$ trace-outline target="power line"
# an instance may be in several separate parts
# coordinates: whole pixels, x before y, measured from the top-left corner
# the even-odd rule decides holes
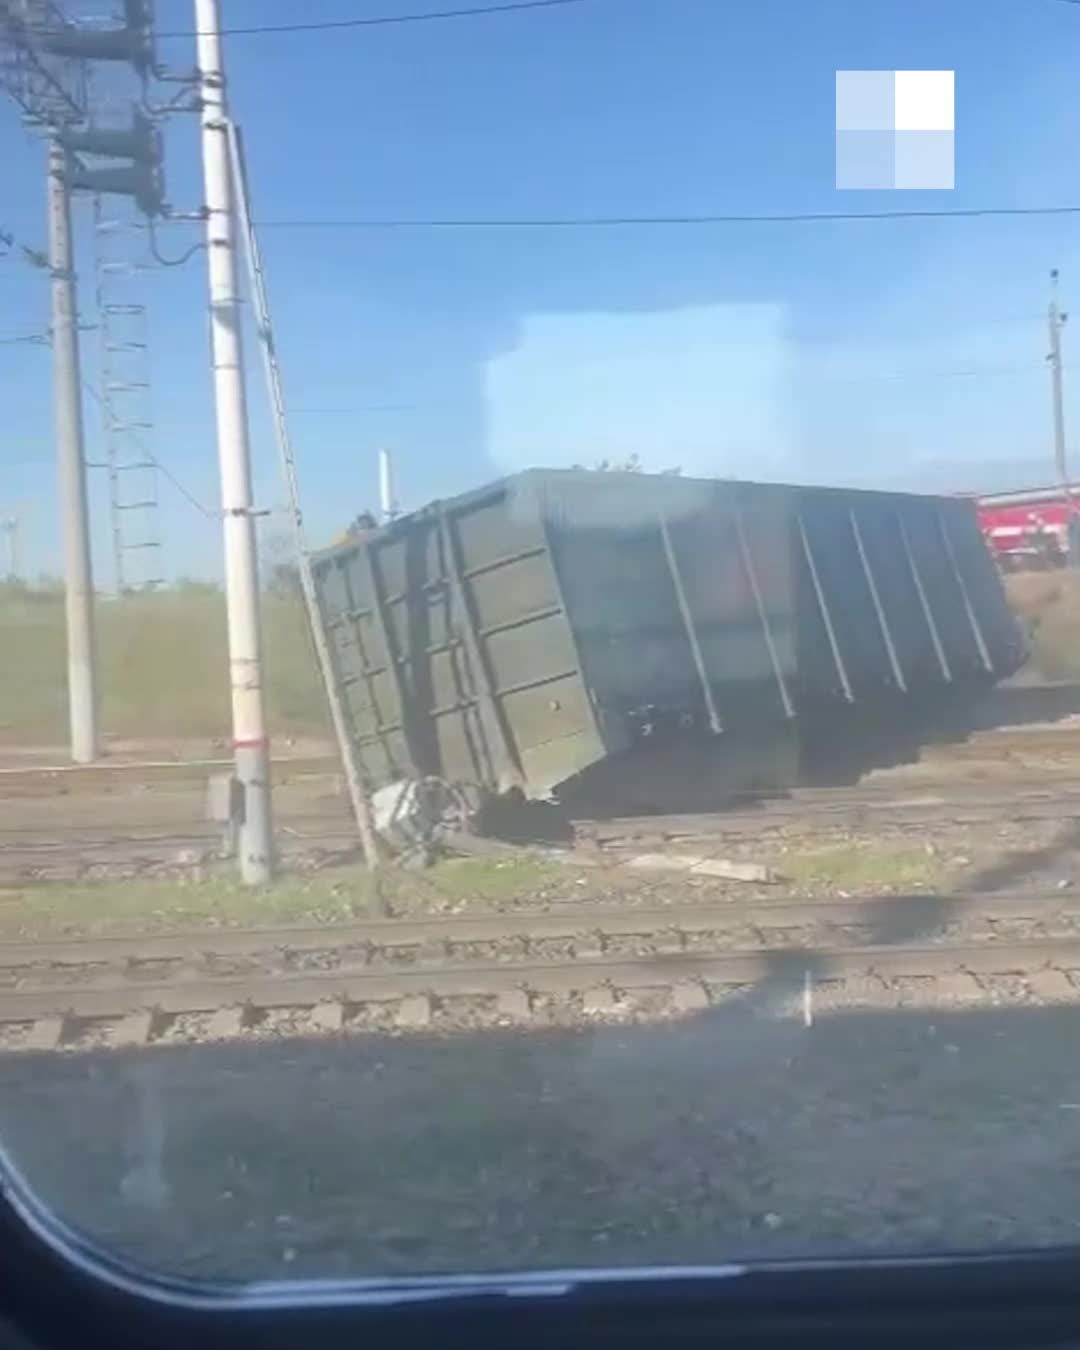
[[[1054,206],[899,209],[876,212],[799,212],[787,213],[577,216],[527,217],[360,218],[346,219],[269,219],[256,222],[260,229],[318,229],[393,230],[416,229],[543,228],[559,229],[582,228],[710,226],[734,224],[813,223],[915,219],[963,219],[987,217],[1037,217],[1080,215],[1080,204]]]
[[[987,316],[973,316],[967,321],[973,326],[984,324],[1002,324],[1041,323],[1045,322],[1045,315],[1037,314],[1013,314],[1011,315]]]
[[[159,459],[136,432],[130,431],[131,437],[153,465],[180,494],[203,516],[210,519],[219,519],[219,513],[204,506],[176,477]],[[102,396],[90,381],[84,378],[82,382],[87,391],[101,408],[105,405]]]
[[[378,15],[345,19],[227,27],[221,30],[223,35],[237,36],[282,34],[405,25],[565,7],[589,2],[589,0],[508,0],[504,3],[465,6],[447,10],[421,11],[395,15]],[[162,31],[155,36],[161,39],[190,38],[200,36],[197,29]],[[1080,0],[1057,0],[1057,2],[1075,5],[1080,4]]]
[[[149,457],[154,466],[181,496],[185,498],[201,515],[208,519],[216,520],[220,518],[220,514],[208,508],[203,504],[183,485],[166,465],[157,456],[150,453],[143,443],[139,446]]]
[[[345,19],[234,27],[226,27],[221,30],[223,35],[238,36],[338,30],[410,24],[496,15],[557,8],[585,3],[589,0],[506,0],[505,3],[466,6],[448,10],[421,11],[396,15],[378,15]],[[155,36],[162,39],[189,38],[200,36],[198,29],[162,31]]]
[[[0,229],[0,243],[5,251],[0,254],[0,260],[6,260],[14,254],[38,269],[48,270],[49,265],[47,256],[42,250],[34,248],[21,242],[12,232]]]
[[[1026,363],[1014,365],[992,366],[953,370],[920,370],[864,374],[848,377],[839,376],[835,383],[871,383],[916,380],[914,381],[960,378],[976,378],[988,376],[1030,374],[1046,371],[1043,363]],[[816,379],[830,379],[829,374],[816,370],[809,372]]]
[[[219,519],[219,513],[208,508],[196,498],[157,456],[135,431],[130,431],[131,437],[156,468],[175,489],[182,496],[201,514],[208,519]],[[25,343],[36,345],[48,345],[48,336],[35,334],[26,336],[0,340],[3,345],[11,345]],[[84,387],[98,405],[103,406],[102,396],[90,381],[84,377],[82,381]],[[42,461],[30,460],[21,463],[37,463]]]

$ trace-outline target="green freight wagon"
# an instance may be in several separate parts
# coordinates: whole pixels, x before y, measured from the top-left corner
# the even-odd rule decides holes
[[[947,703],[970,698],[1020,665],[1025,649],[969,502],[953,498],[608,472],[532,470],[416,512],[317,555],[313,568],[337,680],[363,771],[371,786],[424,775],[542,798],[601,763],[621,774],[628,755],[688,743],[722,763],[729,749],[759,787],[789,776],[772,754],[777,743],[797,747],[879,725],[917,723]]]

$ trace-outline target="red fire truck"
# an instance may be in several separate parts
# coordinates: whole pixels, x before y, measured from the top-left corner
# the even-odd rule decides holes
[[[992,554],[1003,570],[1044,570],[1065,565],[1068,558],[1072,536],[1074,557],[1080,537],[1080,484],[1071,484],[1067,493],[1062,487],[1034,488],[1014,492],[983,495],[978,500],[980,526]]]

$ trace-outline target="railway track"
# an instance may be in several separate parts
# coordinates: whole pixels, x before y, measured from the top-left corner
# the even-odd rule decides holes
[[[1044,775],[1030,784],[1018,783],[987,785],[928,785],[904,791],[896,788],[866,785],[853,789],[800,789],[785,797],[769,797],[737,804],[720,812],[680,813],[574,820],[577,837],[605,842],[653,836],[676,837],[735,834],[783,828],[800,823],[850,825],[870,821],[912,826],[938,822],[972,823],[1069,819],[1080,815],[1080,791],[1068,780],[1060,784],[1048,784]]]
[[[109,1044],[146,1044],[161,1038],[180,1018],[201,1018],[195,1038],[236,1037],[287,1011],[292,1032],[432,1028],[444,1024],[526,1022],[550,1015],[554,1000],[577,1018],[631,1011],[642,998],[650,1011],[690,1013],[747,993],[769,999],[824,990],[829,998],[857,983],[862,1000],[901,1002],[913,983],[923,996],[950,1002],[996,998],[1003,987],[1027,1001],[1080,1001],[1080,896],[1005,894],[853,900],[775,900],[631,910],[571,905],[551,912],[147,935],[0,944],[0,1042],[11,1048],[55,1049],[102,1030]]]
[[[1028,783],[933,785],[903,791],[880,785],[866,785],[853,789],[797,789],[790,795],[741,800],[720,811],[607,818],[578,818],[566,822],[576,843],[614,851],[647,840],[687,840],[755,835],[801,826],[811,828],[870,825],[909,828],[946,821],[958,824],[1080,819],[1080,791],[1070,779],[1056,785],[1041,777]],[[111,868],[198,867],[221,854],[221,828],[208,822],[154,820],[145,824],[123,823],[124,808],[118,804],[116,823],[33,821],[0,827],[0,884],[29,884],[107,876]],[[341,805],[311,810],[286,804],[278,818],[278,842],[284,858],[309,855],[337,858],[357,848],[356,831]]]
[[[132,786],[191,784],[201,788],[210,774],[231,772],[235,766],[232,758],[216,757],[196,759],[108,759],[89,764],[9,764],[0,766],[0,797],[45,796],[120,791]],[[340,761],[332,754],[277,756],[271,762],[276,782],[290,782],[306,778],[328,778],[340,774]]]
[[[222,830],[218,825],[184,823],[173,829],[161,823],[146,826],[106,827],[99,825],[32,826],[11,830],[0,828],[0,886],[107,878],[112,871],[168,869],[186,871],[225,856]],[[283,860],[311,854],[343,855],[360,848],[356,830],[350,821],[320,814],[297,818],[288,816],[277,820],[277,845]]]

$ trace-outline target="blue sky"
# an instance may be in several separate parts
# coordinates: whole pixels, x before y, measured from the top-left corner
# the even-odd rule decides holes
[[[708,474],[956,488],[1051,476],[1045,315],[1050,267],[1061,268],[1063,300],[1080,292],[1080,216],[592,229],[296,229],[280,222],[343,219],[797,212],[1080,203],[1080,6],[1045,0],[592,0],[563,8],[433,23],[226,39],[233,113],[243,123],[311,535],[324,540],[374,499],[376,447],[393,448],[401,500],[409,507],[530,464],[572,464],[636,451],[648,467]],[[834,74],[837,69],[956,69],[956,191],[838,193],[833,189]],[[156,452],[202,502],[216,503],[203,264],[199,254],[187,266],[142,277],[152,320]],[[8,411],[0,437],[0,505],[26,514],[26,548],[32,568],[57,570],[48,351],[0,344],[0,373]],[[0,223],[31,244],[43,240],[42,151],[0,104]],[[443,0],[222,0],[227,26],[452,7]],[[163,483],[161,521],[168,572],[218,572],[218,528]],[[44,328],[47,298],[41,276],[14,257],[0,261],[0,339]],[[167,128],[169,198],[181,209],[200,202],[195,119],[176,116]],[[281,498],[260,383],[250,396],[260,504],[272,508]],[[93,476],[98,576],[109,584],[102,484]],[[185,0],[158,0],[162,31],[192,27]],[[194,62],[192,39],[163,41],[160,54],[176,70]],[[88,206],[78,209],[81,271],[91,269]],[[163,247],[179,253],[193,232],[176,224],[163,230]],[[86,405],[92,456],[101,447],[95,406]],[[93,335],[87,335],[86,375],[96,377]]]

